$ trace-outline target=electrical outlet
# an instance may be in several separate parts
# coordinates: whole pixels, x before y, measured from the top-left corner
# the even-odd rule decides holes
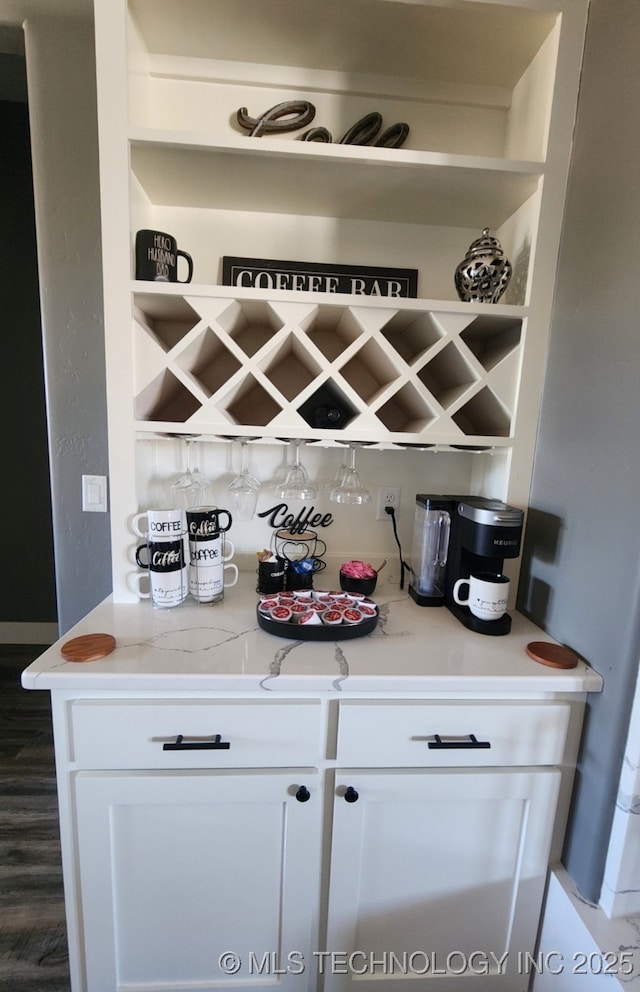
[[[385,508],[389,507],[393,507],[397,518],[399,512],[401,487],[380,487],[378,490],[376,520],[389,520],[390,518]]]

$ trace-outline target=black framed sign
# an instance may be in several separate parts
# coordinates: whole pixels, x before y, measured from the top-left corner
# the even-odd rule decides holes
[[[418,270],[383,267],[359,266],[222,256],[222,281],[225,286],[274,290],[295,290],[308,292],[339,293],[385,298],[416,298]]]

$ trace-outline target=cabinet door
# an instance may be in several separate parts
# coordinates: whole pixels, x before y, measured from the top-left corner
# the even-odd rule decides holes
[[[316,772],[293,771],[273,773],[152,773],[79,773],[76,779],[79,873],[87,992],[110,992],[127,989],[179,992],[230,989],[242,984],[243,991],[296,982],[296,989],[303,989],[308,978],[297,961],[315,948],[315,915],[318,902],[320,799]],[[296,797],[302,785],[311,794],[305,802]]]
[[[392,990],[409,980],[427,991],[475,988],[476,992],[524,992],[528,984],[523,965],[525,951],[533,952],[544,885],[560,775],[554,768],[541,769],[413,772],[343,771],[337,774],[329,898],[328,953],[322,961],[326,990],[346,989],[353,980],[383,982]]]

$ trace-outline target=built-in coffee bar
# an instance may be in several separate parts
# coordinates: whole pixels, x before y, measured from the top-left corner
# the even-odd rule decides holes
[[[100,152],[105,344],[109,441],[112,593],[24,672],[24,687],[51,693],[72,992],[287,990],[310,992],[361,992],[406,980],[422,992],[528,992],[530,975],[521,966],[535,951],[549,871],[561,855],[588,697],[603,681],[568,645],[557,644],[515,607],[522,554],[588,5],[586,0],[480,2],[359,0],[94,0]]]

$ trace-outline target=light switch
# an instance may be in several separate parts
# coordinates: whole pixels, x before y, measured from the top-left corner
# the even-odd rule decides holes
[[[107,512],[107,478],[104,476],[90,475],[82,475],[82,507],[83,511],[92,512]]]

